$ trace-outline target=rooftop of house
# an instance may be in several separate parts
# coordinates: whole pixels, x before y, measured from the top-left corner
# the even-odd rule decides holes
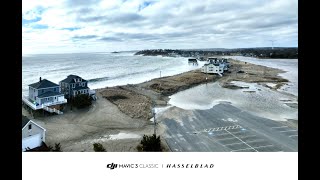
[[[82,79],[81,83],[82,82],[87,82],[87,80],[83,79],[80,77],[76,75],[71,75],[67,76],[67,78],[59,82],[70,83],[75,83],[75,79]]]
[[[22,128],[31,120],[29,119],[25,116],[22,115]]]
[[[63,95],[64,94],[57,92],[49,91],[47,92],[46,92],[38,96],[38,98],[50,97],[51,96]]]
[[[28,85],[36,89],[46,88],[59,86],[59,85],[52,82],[46,79],[43,79],[42,81],[41,76],[39,82]]]

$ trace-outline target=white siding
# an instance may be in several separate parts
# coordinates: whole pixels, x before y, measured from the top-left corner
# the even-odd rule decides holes
[[[204,66],[201,68],[201,72],[208,73],[223,73],[223,66],[216,66],[212,64],[208,64],[210,65]]]
[[[44,131],[43,129],[39,127],[35,124],[30,121],[25,127],[22,131],[22,138],[25,138],[36,134],[43,133]],[[29,124],[31,124],[31,130],[28,129]]]
[[[64,101],[64,96],[59,96],[58,99],[58,101]]]
[[[22,142],[22,151],[26,151],[27,148],[33,149],[34,148],[41,146],[42,142],[41,138],[41,134],[37,134],[32,136],[31,136],[23,139]]]
[[[45,130],[41,128],[37,125],[35,124],[31,121],[30,120],[22,130],[22,150],[25,151],[25,148],[29,147],[31,149],[40,146],[42,141],[45,142]],[[29,125],[31,125],[31,129],[29,129]]]

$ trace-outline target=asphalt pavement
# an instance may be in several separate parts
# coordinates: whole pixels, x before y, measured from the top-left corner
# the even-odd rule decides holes
[[[190,113],[184,113],[185,109],[175,115],[160,119],[162,123],[166,126],[166,131],[164,135],[166,141],[170,148],[174,152],[278,152],[282,151],[287,152],[298,152],[298,131],[295,127],[291,127],[287,124],[280,122],[253,115],[249,112],[243,111],[227,103],[223,104],[219,104],[208,110],[190,110],[192,115],[190,117]],[[167,111],[178,111],[175,106]]]

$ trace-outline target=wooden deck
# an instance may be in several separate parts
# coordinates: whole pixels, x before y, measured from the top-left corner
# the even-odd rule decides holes
[[[59,114],[63,114],[63,112],[59,110],[54,108],[50,108],[49,106],[51,106],[63,104],[67,103],[67,101],[65,98],[64,101],[60,101],[52,103],[47,103],[39,105],[37,105],[31,102],[28,97],[24,96],[22,96],[22,101],[32,109],[35,110],[43,109],[47,111],[52,113],[53,112]]]

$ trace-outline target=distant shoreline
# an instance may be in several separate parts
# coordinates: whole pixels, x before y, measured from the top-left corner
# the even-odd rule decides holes
[[[144,50],[138,51],[133,55],[153,56],[174,57],[197,57],[220,56],[241,56],[258,58],[281,59],[297,59],[298,57],[298,48],[294,48],[278,47],[274,48],[268,47],[270,48],[244,48],[230,49],[226,49],[198,50],[186,50],[174,49],[176,50],[170,49],[162,49]]]

